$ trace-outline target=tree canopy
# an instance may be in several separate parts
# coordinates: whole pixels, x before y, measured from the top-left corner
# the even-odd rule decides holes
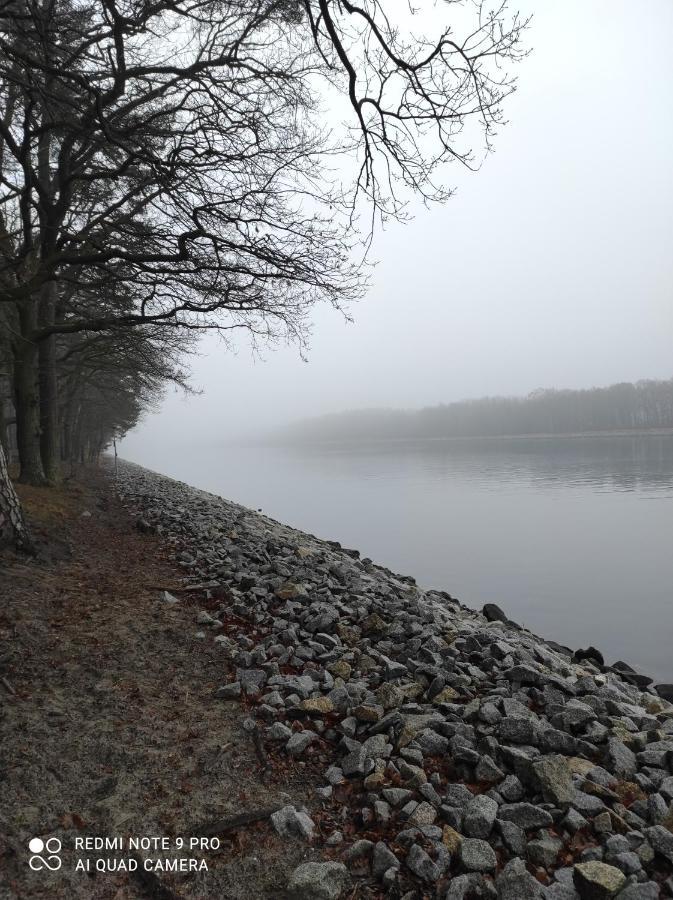
[[[185,383],[181,357],[192,349],[193,333],[216,328],[224,337],[241,328],[256,342],[289,339],[304,343],[313,306],[320,301],[344,310],[367,291],[367,254],[376,221],[404,217],[410,198],[441,202],[450,195],[442,165],[453,160],[472,167],[489,148],[515,83],[510,67],[525,54],[521,36],[526,24],[502,2],[493,8],[478,0],[449,0],[418,16],[410,6],[379,0],[0,0],[0,353],[11,382],[22,481],[38,483],[57,481],[62,459],[95,455],[111,436],[132,423],[165,383]]]

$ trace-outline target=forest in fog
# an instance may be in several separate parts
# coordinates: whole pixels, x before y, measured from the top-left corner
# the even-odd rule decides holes
[[[539,389],[524,397],[487,397],[439,405],[416,410],[358,410],[320,417],[294,424],[283,431],[280,438],[292,441],[346,440],[427,437],[488,437],[539,434],[562,434],[583,432],[632,430],[673,427],[673,379],[667,380],[643,380],[636,383],[621,383],[602,388],[575,390]]]

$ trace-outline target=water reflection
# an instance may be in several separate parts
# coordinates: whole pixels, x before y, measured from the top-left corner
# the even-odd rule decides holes
[[[478,483],[487,483],[490,489],[520,481],[542,488],[588,487],[605,492],[624,491],[673,497],[673,435],[620,435],[553,439],[527,438],[492,440],[428,440],[316,445],[291,448],[285,451],[302,464],[321,470],[328,466],[331,475],[338,477],[353,474],[363,477],[386,479],[392,474],[395,479],[408,477],[409,473],[423,471],[425,478],[472,480]]]

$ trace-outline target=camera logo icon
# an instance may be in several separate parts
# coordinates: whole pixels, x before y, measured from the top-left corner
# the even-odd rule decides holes
[[[58,871],[62,865],[62,861],[60,855],[62,845],[60,840],[54,837],[48,838],[45,842],[41,838],[35,837],[29,841],[28,847],[32,855],[29,860],[29,866],[34,871],[40,871],[45,868],[52,871]]]

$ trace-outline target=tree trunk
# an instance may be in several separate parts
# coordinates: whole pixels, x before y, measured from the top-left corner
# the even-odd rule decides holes
[[[61,430],[61,459],[62,463],[67,463],[71,461],[72,452],[73,426],[73,401],[69,399],[65,403],[63,411],[63,418]]]
[[[56,336],[52,335],[39,343],[39,381],[40,403],[40,448],[44,474],[49,483],[56,483],[60,478],[59,455],[57,378],[56,359]],[[55,316],[56,282],[48,282],[43,288],[40,303],[40,323],[43,327],[54,324]]]
[[[5,411],[5,395],[1,388],[2,382],[3,380],[1,375],[0,378],[0,445],[7,455],[8,451],[7,426]]]
[[[36,304],[31,300],[21,304],[19,312],[21,333],[15,343],[14,378],[17,438],[20,466],[19,482],[37,485],[42,485],[46,482],[40,451],[40,412],[38,378],[38,347],[32,338],[36,321]]]
[[[19,501],[8,473],[7,461],[4,449],[0,442],[0,545],[13,545],[19,549],[28,550],[32,549],[32,542],[23,515]]]

